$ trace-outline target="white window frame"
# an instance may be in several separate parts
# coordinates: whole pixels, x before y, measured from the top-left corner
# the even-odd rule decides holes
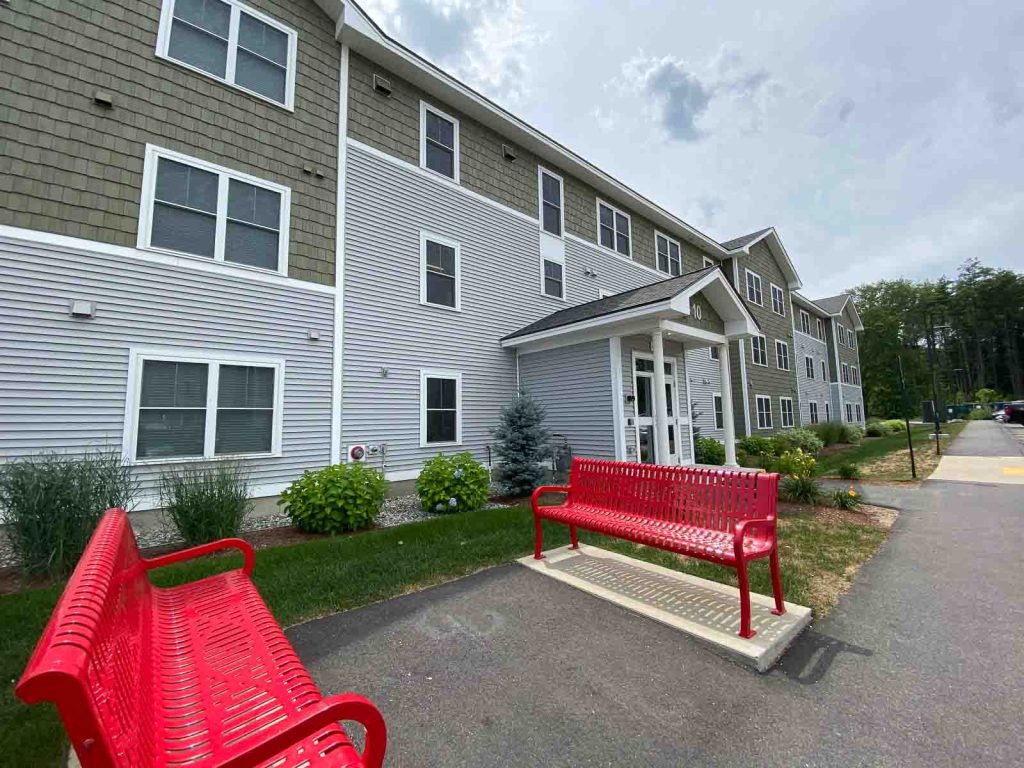
[[[841,365],[841,382],[844,384],[849,384],[850,380],[849,365],[844,362]]]
[[[815,425],[819,423],[819,419],[818,404],[816,401],[808,401],[809,411],[809,421],[810,425]]]
[[[770,291],[772,302],[772,312],[782,317],[786,317],[785,304],[785,293],[783,289],[774,283],[770,283]],[[779,304],[782,308],[781,313],[775,308],[776,292],[778,293]]]
[[[754,335],[751,339],[751,360],[752,364],[762,367],[768,367],[767,348],[767,337],[764,335]],[[760,345],[764,355],[764,362],[759,361],[756,356],[757,347],[754,343],[754,339],[761,339],[762,344]]]
[[[715,354],[718,353],[718,345],[713,344],[708,347],[709,351],[709,359],[716,362],[720,362],[720,354]]]
[[[567,301],[567,291],[566,268],[564,255],[560,256],[553,254],[542,254],[540,261],[540,291],[542,296],[564,302]],[[545,262],[549,262],[560,265],[562,272],[562,296],[556,296],[546,293],[546,285]]]
[[[837,328],[837,332],[838,344],[842,346],[846,346],[846,329],[842,324],[837,322],[836,324]]]
[[[456,184],[460,184],[460,123],[458,119],[421,99],[420,104],[420,134],[419,138],[420,158],[419,163],[421,169],[439,178],[447,180]],[[438,116],[453,123],[453,136],[454,140],[453,155],[453,176],[451,177],[428,167],[427,162],[427,114],[428,110]]]
[[[761,431],[773,430],[773,419],[771,401],[771,397],[766,395],[755,394],[755,411],[757,422],[757,429]],[[760,406],[762,402],[767,403],[767,426],[762,426],[762,414]]]
[[[627,258],[632,260],[632,239],[634,231],[631,218],[631,215],[597,197],[595,210],[596,214],[596,225],[597,245],[604,250],[609,251],[622,258]],[[615,214],[625,217],[629,225],[628,246],[629,254],[623,254],[615,248],[609,248],[601,243],[601,228],[600,209],[602,205],[613,211],[613,230],[616,242],[619,234],[615,218]]]
[[[853,423],[853,404],[848,402],[845,405],[846,415],[847,419],[847,423]]]
[[[759,306],[763,307],[763,282],[759,274],[748,269],[745,269],[745,295],[748,301]],[[752,288],[755,295],[760,295],[760,301],[751,296]],[[751,284],[751,278],[756,279],[756,289]]]
[[[828,382],[829,380],[826,361],[823,359],[820,360],[820,364],[822,376],[822,381]]]
[[[811,315],[805,310],[799,310],[800,324],[800,329],[803,334],[809,336],[811,335]]]
[[[712,411],[714,427],[717,430],[724,429],[724,405],[721,392],[712,392]],[[719,417],[721,414],[721,425],[719,422]]]
[[[462,373],[458,371],[445,369],[420,369],[420,448],[434,448],[456,446],[461,446],[463,441],[463,411],[462,388]],[[454,379],[456,383],[456,440],[452,442],[427,442],[427,378],[437,378]]]
[[[174,58],[169,55],[169,48],[175,0],[163,0],[157,43],[156,53],[158,57],[250,95],[278,107],[294,112],[294,104],[297,52],[297,32],[273,18],[237,0],[221,0],[231,7],[228,46],[225,76],[221,77],[186,62]],[[285,92],[285,102],[281,103],[267,96],[235,83],[235,65],[237,56],[239,19],[242,12],[288,35],[288,51]]]
[[[542,166],[538,166],[538,222],[540,230],[549,236],[564,239],[565,235],[565,189],[564,178],[560,175]],[[560,218],[559,225],[561,234],[555,235],[544,228],[544,210],[543,187],[543,178],[545,174],[558,181],[560,190],[560,199],[561,201],[559,211]]]
[[[780,397],[780,424],[783,429],[795,427],[795,414],[793,398],[789,397]],[[787,425],[787,411],[785,407],[785,403],[788,403],[789,422]]]
[[[428,307],[451,311],[461,311],[461,248],[459,242],[449,238],[426,231],[421,231],[420,236],[420,304]],[[455,306],[453,307],[427,301],[427,244],[428,240],[455,249]]]
[[[655,230],[655,269],[659,272],[667,275],[671,277],[676,277],[683,274],[683,250],[680,241],[660,231]],[[679,253],[679,272],[676,276],[671,273],[671,263],[670,248],[668,256],[669,271],[661,270],[658,264],[658,239],[659,237],[664,239],[669,247],[672,243],[676,245]],[[631,235],[632,237],[632,224],[630,224]]]
[[[288,266],[291,189],[287,187],[256,177],[151,144],[147,144],[145,151],[137,246],[141,250],[170,254],[178,257],[202,261],[208,264],[212,262],[234,269],[251,270],[262,273],[272,272],[287,276]],[[166,159],[218,175],[218,189],[214,253],[213,258],[159,247],[151,245],[153,215],[159,159]],[[225,260],[229,183],[232,179],[277,193],[281,195],[279,222],[278,264],[275,270]]]
[[[820,318],[816,318],[817,334],[817,338],[822,341],[825,339],[824,321]]]
[[[851,384],[859,386],[860,384],[858,371],[856,367],[851,365],[850,368],[850,372]]]
[[[848,329],[848,345],[851,350],[856,350],[856,332],[852,329]]]
[[[814,358],[810,355],[805,355],[805,375],[808,380],[815,380],[815,367],[816,367]]]
[[[789,352],[789,346],[787,342],[780,340],[776,340],[775,344],[776,348],[776,364],[778,370],[791,371],[791,364]],[[783,349],[785,353],[785,360],[786,366],[784,367],[780,365],[780,353]]]
[[[831,407],[830,403],[826,401],[825,404],[825,422],[831,422]]]
[[[863,412],[862,407],[860,403],[854,403],[856,419],[857,423],[861,423],[863,420]]]
[[[281,456],[284,404],[285,359],[240,355],[210,350],[169,348],[129,348],[129,355],[122,450],[125,460],[132,465],[150,465],[232,460],[251,457],[272,458]],[[208,368],[204,453],[200,456],[147,458],[136,459],[143,368],[146,361],[190,363],[206,364]],[[270,452],[262,452],[239,454],[215,454],[215,446],[219,383],[220,365],[274,368],[274,409]]]

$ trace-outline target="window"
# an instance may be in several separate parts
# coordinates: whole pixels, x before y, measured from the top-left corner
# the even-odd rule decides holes
[[[856,334],[854,330],[848,328],[848,346],[852,349],[856,349]]]
[[[846,338],[845,327],[841,324],[837,323],[837,332],[838,344],[845,346],[846,344]]]
[[[603,246],[631,258],[630,216],[599,200],[597,204],[598,218],[599,243]]]
[[[781,426],[784,428],[789,428],[793,427],[795,423],[793,402],[792,398],[784,397],[780,397]]]
[[[770,286],[772,301],[772,308],[775,313],[782,316],[786,316],[785,307],[784,293],[782,289],[772,283]]]
[[[815,377],[815,365],[814,360],[812,356],[805,356],[805,365],[806,377],[812,381]]]
[[[681,274],[681,254],[680,243],[657,232],[655,236],[656,244],[656,259],[657,269],[662,272],[673,276],[677,276]]]
[[[558,237],[562,236],[564,229],[563,198],[563,179],[539,166],[539,186],[540,218],[542,230]]]
[[[850,383],[850,378],[849,367],[847,363],[841,363],[841,381],[845,384]]]
[[[461,403],[461,374],[457,372],[432,370],[422,370],[420,385],[420,441],[422,447],[434,445],[457,445],[462,443]]]
[[[801,331],[806,335],[810,335],[811,331],[810,315],[804,309],[799,311]]]
[[[295,31],[269,17],[234,0],[164,0],[156,54],[291,110],[294,106],[294,88],[297,37]]]
[[[822,381],[828,381],[828,376],[826,362],[825,360],[821,360],[820,364],[821,370],[821,375]]]
[[[862,422],[862,407],[860,403],[855,404],[856,420],[858,423]]]
[[[852,365],[850,369],[850,374],[851,382],[855,385],[860,385],[859,372],[857,368]]]
[[[763,302],[762,285],[760,276],[746,269],[747,298],[750,302],[763,306]]]
[[[788,343],[776,340],[776,345],[777,367],[781,370],[790,370]]]
[[[723,410],[722,395],[718,393],[713,393],[713,408],[715,429],[724,429],[724,421]]]
[[[424,232],[420,236],[421,248],[421,283],[420,298],[421,304],[443,307],[459,310],[461,304],[460,247],[457,242]]]
[[[751,355],[753,364],[767,367],[766,344],[766,337],[762,336],[753,336],[751,340]]]
[[[819,419],[818,404],[815,402],[808,402],[809,410],[809,421],[811,425],[819,424]]]
[[[830,405],[827,401],[825,404],[825,421],[830,423],[831,419],[831,410]]]
[[[772,429],[773,426],[772,421],[771,401],[770,397],[762,395],[756,395],[756,405],[758,429],[765,430]]]
[[[421,102],[421,133],[420,166],[459,182],[459,120]]]
[[[281,361],[219,359],[202,353],[180,355],[134,351],[130,355],[128,411],[126,415],[125,449],[134,461],[152,461],[211,458],[226,456],[275,454],[280,452],[281,402],[280,392],[284,366]]]
[[[542,259],[543,268],[542,281],[542,291],[544,295],[564,299],[564,266],[561,262],[547,258]]]
[[[288,227],[290,212],[290,192],[288,188],[150,145],[146,148],[138,244],[140,248],[162,250],[283,273],[287,273]]]
[[[825,339],[824,323],[821,318],[816,319],[817,331],[817,336],[820,341]]]
[[[709,357],[711,360],[718,361],[720,360],[720,349],[717,345],[713,345],[709,347]]]
[[[846,418],[847,422],[853,422],[853,411],[851,403],[846,403],[845,406],[846,414]]]

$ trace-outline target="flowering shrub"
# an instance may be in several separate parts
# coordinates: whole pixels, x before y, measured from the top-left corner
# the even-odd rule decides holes
[[[785,452],[774,462],[773,469],[781,474],[799,478],[808,478],[813,475],[816,463],[815,457],[799,448]]]
[[[834,507],[844,510],[852,510],[857,508],[861,504],[861,499],[859,495],[851,485],[848,490],[839,489],[835,489],[830,496],[829,499]]]
[[[776,453],[781,455],[794,449],[800,449],[812,456],[816,456],[824,446],[823,440],[812,430],[804,428],[790,428],[777,433],[772,440]]]
[[[737,449],[749,456],[772,456],[776,455],[775,446],[771,439],[759,436],[750,436],[737,441],[736,445]]]
[[[330,466],[315,472],[307,471],[284,491],[279,502],[297,527],[304,532],[333,534],[361,529],[372,525],[383,503],[386,484],[381,472],[362,463],[350,463]]]
[[[426,463],[416,482],[416,489],[424,511],[441,513],[478,510],[485,504],[489,496],[490,480],[488,470],[473,459],[470,453],[464,452],[451,456],[439,455]]]

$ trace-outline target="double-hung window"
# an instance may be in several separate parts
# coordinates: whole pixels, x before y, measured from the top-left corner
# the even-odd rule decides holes
[[[846,384],[850,383],[850,378],[849,365],[846,363],[841,363],[841,379],[842,383]]]
[[[794,408],[792,398],[786,397],[780,397],[781,426],[784,428],[789,428],[793,427],[795,423]]]
[[[851,366],[850,372],[852,383],[858,386],[861,384],[860,377],[859,369],[855,366]]]
[[[852,349],[856,349],[856,334],[854,330],[848,328],[848,346]]]
[[[847,422],[851,423],[854,421],[853,412],[853,408],[851,403],[846,403],[845,406],[846,414],[846,418]]]
[[[599,200],[597,204],[599,243],[604,247],[615,251],[627,257],[631,257],[631,228],[629,215]]]
[[[660,233],[655,233],[656,247],[656,262],[658,270],[671,276],[677,276],[681,274],[681,250],[679,242]]]
[[[420,128],[421,139],[420,152],[420,166],[459,182],[459,120],[421,101]]]
[[[773,428],[771,403],[771,397],[763,395],[756,395],[756,405],[758,429],[763,430],[768,430]]]
[[[786,316],[784,293],[783,289],[773,284],[770,284],[770,288],[772,300],[772,308],[775,313],[781,316]]]
[[[422,304],[449,308],[459,310],[461,302],[461,259],[459,242],[424,232],[421,236],[421,290],[420,299]]]
[[[817,339],[824,341],[825,339],[824,321],[821,318],[816,319],[817,331]]]
[[[542,277],[542,291],[544,295],[561,299],[565,299],[564,266],[564,262],[550,258],[544,258],[542,261],[543,270]]]
[[[761,277],[757,274],[749,270],[746,270],[746,277],[747,299],[751,302],[763,307],[763,298]]]
[[[462,421],[461,417],[462,403],[461,373],[452,371],[422,370],[420,385],[420,438],[421,446],[457,445],[462,443]]]
[[[776,344],[777,369],[790,371],[789,350],[788,343],[777,340]]]
[[[847,340],[846,331],[845,327],[841,324],[837,324],[837,328],[838,344],[845,346]]]
[[[563,178],[541,167],[538,169],[539,179],[540,218],[542,230],[557,237],[561,237],[564,229],[563,192]]]
[[[800,315],[800,324],[801,330],[804,334],[809,335],[811,334],[811,330],[810,315],[804,310],[800,310],[799,317]]]
[[[766,336],[753,336],[751,339],[751,356],[753,364],[767,367]]]
[[[819,419],[818,404],[815,402],[808,402],[809,410],[809,421],[811,425],[819,424]]]
[[[288,188],[164,149],[149,145],[146,150],[138,244],[140,248],[167,251],[283,273],[287,273],[288,229],[290,210],[290,192]]]
[[[815,377],[815,367],[814,358],[811,356],[805,356],[805,365],[806,377],[812,381]]]
[[[199,459],[244,455],[272,455],[280,452],[281,412],[284,361],[234,359],[201,353],[171,354],[133,350],[130,356],[130,376],[125,446],[130,459],[140,461]]]
[[[722,399],[722,395],[718,393],[713,393],[713,406],[715,429],[721,429],[724,427],[723,404]]]
[[[863,421],[863,417],[862,406],[858,402],[855,406],[856,416],[856,420],[858,423]]]
[[[710,360],[719,361],[720,359],[720,349],[718,345],[713,344],[709,348],[709,356]]]
[[[820,363],[821,371],[821,375],[822,381],[828,381],[828,376],[826,362],[825,360],[821,360]]]
[[[164,0],[158,39],[157,54],[291,110],[294,106],[297,37],[296,32],[267,16],[235,0]]]

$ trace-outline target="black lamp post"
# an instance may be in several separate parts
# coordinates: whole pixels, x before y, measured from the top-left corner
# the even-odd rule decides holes
[[[928,355],[933,397],[933,415],[935,431],[935,446],[936,454],[941,456],[940,439],[940,423],[936,365],[935,360],[936,353],[935,334],[936,330],[945,330],[951,327],[946,324],[936,324],[933,312],[929,310],[927,314],[928,330],[927,340],[928,348]]]

